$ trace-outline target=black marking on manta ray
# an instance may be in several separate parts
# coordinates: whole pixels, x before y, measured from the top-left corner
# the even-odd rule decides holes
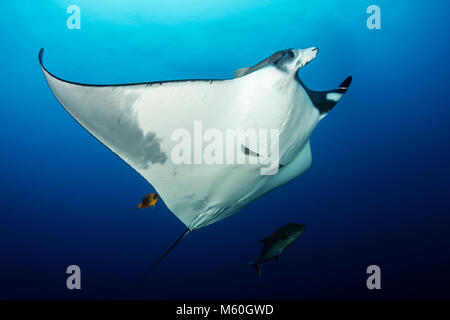
[[[346,78],[339,86],[341,88],[348,88],[350,85],[352,81],[352,77],[350,76]]]
[[[251,150],[247,147],[246,147],[243,145],[241,145],[241,149],[244,153],[245,155],[249,155],[259,157],[260,155],[260,154]]]
[[[241,150],[243,151],[245,155],[249,156],[249,155],[253,156],[260,157],[260,154],[251,150],[243,145],[241,145]],[[283,168],[284,166],[283,164],[279,164],[279,169]]]
[[[302,81],[297,73],[295,76],[295,78],[300,85],[304,88],[311,100],[315,108],[319,110],[320,114],[324,114],[330,112],[339,100],[331,100],[327,98],[327,93],[336,93],[344,95],[347,91],[352,81],[352,76],[349,76],[335,89],[324,91],[315,91],[308,88]]]
[[[205,82],[210,81],[211,83],[215,81],[221,81],[232,80],[232,78],[226,79],[188,79],[166,80],[161,81],[141,82],[134,83],[114,84],[88,84],[75,82],[63,79],[53,74],[46,69],[43,64],[43,56],[44,50],[42,47],[39,52],[39,62],[41,67],[50,75],[56,79],[61,81],[67,83],[80,86],[97,87],[117,87],[130,86],[141,85],[150,86],[153,84],[159,83],[160,85],[165,84],[181,82],[201,82],[201,81]]]

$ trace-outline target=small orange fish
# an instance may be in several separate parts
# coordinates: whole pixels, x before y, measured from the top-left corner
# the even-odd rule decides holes
[[[158,202],[159,197],[157,194],[153,193],[147,195],[142,198],[142,203],[138,204],[137,208],[142,208],[155,207],[157,200]]]

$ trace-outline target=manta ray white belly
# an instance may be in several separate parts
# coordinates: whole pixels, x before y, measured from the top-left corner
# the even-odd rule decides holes
[[[154,187],[170,210],[191,230],[209,225],[235,213],[244,206],[273,189],[295,178],[307,170],[311,166],[310,136],[321,117],[320,110],[316,108],[307,91],[293,76],[288,76],[271,64],[244,76],[227,80],[193,80],[122,85],[84,85],[62,80],[49,73],[42,65],[42,51],[40,57],[41,65],[50,88],[64,108],[88,131],[136,170]],[[223,131],[227,129],[279,129],[279,147],[281,168],[276,175],[260,175],[261,164],[175,164],[171,158],[171,152],[177,143],[171,139],[175,129],[193,130],[194,121],[201,121],[204,129],[214,128]]]

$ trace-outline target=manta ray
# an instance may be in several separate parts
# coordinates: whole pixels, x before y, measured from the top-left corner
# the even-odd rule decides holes
[[[187,228],[166,254],[189,232],[210,225],[234,214],[250,203],[272,190],[300,176],[310,168],[312,159],[311,155],[310,138],[312,131],[344,95],[353,77],[347,77],[336,89],[325,91],[312,91],[298,77],[298,70],[317,57],[318,47],[280,50],[253,66],[236,70],[232,79],[203,79],[164,81],[113,85],[85,84],[64,80],[50,73],[43,65],[43,48],[39,53],[39,62],[49,87],[59,102],[81,126],[128,164],[153,186],[169,209]],[[201,121],[204,127],[222,130],[229,128],[249,129],[278,128],[279,167],[276,174],[268,175],[259,174],[263,164],[176,164],[171,159],[171,151],[177,143],[170,138],[177,128],[192,128],[194,121]],[[269,156],[261,150],[252,150],[243,144],[241,150],[248,157]]]

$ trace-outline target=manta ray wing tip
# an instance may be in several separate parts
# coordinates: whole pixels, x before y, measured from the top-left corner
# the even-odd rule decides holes
[[[339,88],[343,88],[347,89],[350,85],[352,81],[352,77],[351,75],[347,77],[339,86]]]
[[[41,48],[39,51],[39,56],[38,54],[40,66],[41,65],[43,64],[42,60],[43,61],[44,48]]]

